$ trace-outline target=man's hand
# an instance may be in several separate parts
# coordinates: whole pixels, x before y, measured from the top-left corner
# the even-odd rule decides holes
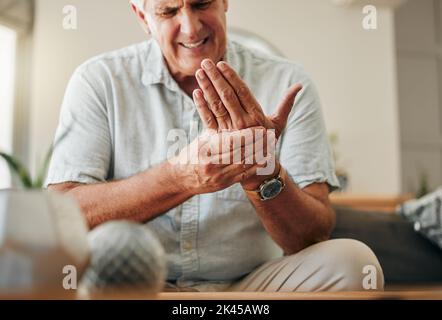
[[[258,169],[265,167],[267,161],[262,161],[265,151],[267,136],[266,137],[267,129],[260,127],[255,127],[246,129],[231,131],[223,131],[219,132],[212,130],[205,130],[201,136],[196,139],[182,150],[178,156],[170,158],[169,162],[174,166],[184,190],[193,194],[201,194],[219,191],[229,187],[233,184],[243,182],[255,175]]]
[[[301,84],[296,84],[289,88],[286,94],[278,106],[275,113],[271,116],[266,116],[263,111],[262,108],[246,84],[232,68],[226,62],[219,62],[216,67],[212,60],[207,59],[202,62],[202,68],[196,72],[196,78],[201,89],[195,90],[193,94],[194,101],[201,118],[206,127],[211,130],[215,130],[219,131],[227,129],[231,129],[238,130],[255,126],[261,126],[269,130],[274,130],[276,140],[272,141],[273,146],[270,150],[275,151],[276,143],[286,126],[289,115],[293,107],[296,96],[302,88]],[[274,153],[267,158],[274,160],[273,171],[265,175],[253,175],[248,179],[243,180],[241,183],[245,190],[254,190],[265,180],[277,174],[280,169],[280,165],[275,159]]]
[[[302,88],[301,84],[296,84],[289,88],[286,94],[278,106],[275,113],[271,116],[266,116],[263,112],[262,108],[247,85],[229,65],[225,62],[219,62],[216,67],[212,60],[207,59],[202,62],[202,68],[196,72],[196,76],[200,89],[194,90],[194,100],[201,117],[208,128],[213,130],[232,129],[242,129],[255,126],[261,126],[266,128],[275,130],[277,140],[286,126],[287,120],[294,104],[295,98]]]

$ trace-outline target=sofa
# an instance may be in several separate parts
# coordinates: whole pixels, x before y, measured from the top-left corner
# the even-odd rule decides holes
[[[414,230],[413,225],[394,213],[389,214],[378,212],[363,211],[341,206],[334,206],[337,217],[336,226],[332,235],[332,239],[341,238],[352,238],[363,242],[369,246],[377,256],[383,269],[384,273],[386,288],[393,286],[433,285],[442,286],[442,250],[437,246],[422,236]]]

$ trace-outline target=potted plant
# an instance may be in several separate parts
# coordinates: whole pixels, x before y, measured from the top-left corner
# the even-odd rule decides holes
[[[44,181],[47,171],[52,153],[52,146],[47,153],[45,157],[44,161],[39,170],[34,180],[31,175],[29,170],[15,157],[6,153],[0,151],[0,156],[8,165],[12,174],[15,174],[18,178],[24,189],[42,189]]]
[[[76,289],[76,280],[86,268],[90,256],[87,238],[88,227],[79,208],[74,201],[65,196],[46,191],[42,189],[48,166],[52,153],[52,147],[46,155],[43,163],[34,179],[27,168],[15,156],[0,152],[0,158],[6,161],[12,173],[18,177],[22,185],[21,189],[0,190],[0,246],[0,296],[15,297],[70,297],[74,292],[70,289]]]
[[[331,145],[334,162],[336,166],[336,170],[335,172],[337,177],[340,184],[340,190],[342,191],[346,191],[348,187],[349,181],[349,179],[348,174],[344,168],[340,166],[339,161],[340,160],[338,150],[337,152],[338,136],[336,133],[331,133],[329,136],[330,143]]]

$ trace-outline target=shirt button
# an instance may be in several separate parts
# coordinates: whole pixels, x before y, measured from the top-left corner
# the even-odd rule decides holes
[[[192,250],[193,246],[191,241],[185,241],[183,244],[183,248],[185,251],[189,251]]]

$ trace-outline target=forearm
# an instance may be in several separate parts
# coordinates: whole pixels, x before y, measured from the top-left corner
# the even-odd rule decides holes
[[[66,193],[76,199],[85,215],[88,223],[91,228],[110,220],[130,220],[140,222],[145,222],[153,219],[184,202],[193,196],[178,183],[179,179],[173,166],[167,161],[157,166],[136,175],[127,179],[105,183],[86,185],[80,185],[71,189]]]
[[[292,254],[297,252],[312,244],[328,239],[335,223],[335,214],[329,203],[328,198],[324,199],[318,199],[301,189],[287,176],[285,176],[285,188],[275,199],[267,201],[262,201],[254,197],[249,197],[257,212],[265,228],[274,241],[284,250],[285,254]]]

